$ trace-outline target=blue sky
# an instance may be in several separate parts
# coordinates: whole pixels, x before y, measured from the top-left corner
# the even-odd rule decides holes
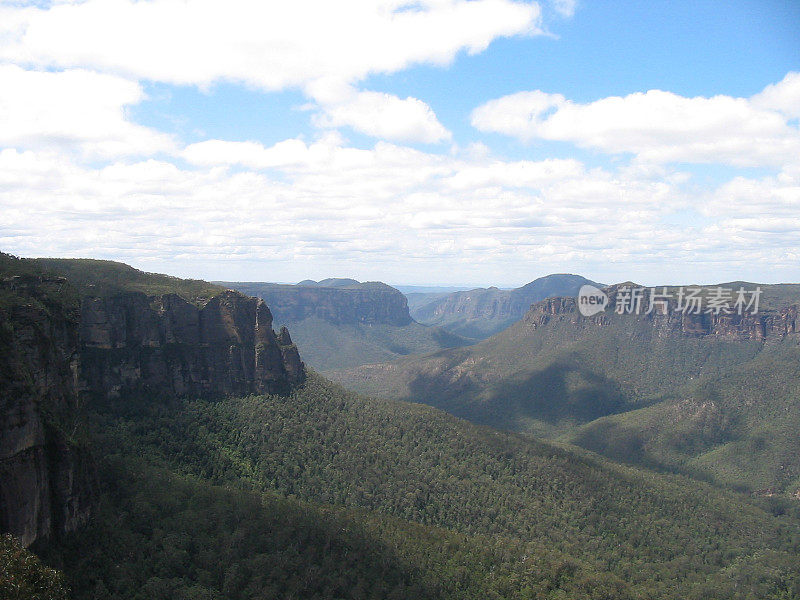
[[[532,88],[561,94],[580,102],[652,89],[668,90],[686,96],[726,94],[747,97],[800,68],[800,3],[789,0],[730,1],[721,5],[718,0],[690,2],[661,1],[643,2],[634,0],[626,2],[580,2],[571,18],[562,17],[544,5],[544,24],[550,36],[499,38],[483,53],[471,56],[462,52],[451,66],[420,65],[395,73],[375,75],[364,80],[363,87],[424,99],[460,144],[488,140],[469,123],[471,109],[493,98]],[[297,109],[308,102],[300,90],[268,94],[242,85],[219,84],[204,92],[195,87],[152,84],[146,88],[151,99],[133,108],[137,122],[181,135],[190,142],[209,137],[242,141],[255,139],[269,145],[299,134],[313,137],[315,129],[309,125],[308,113]],[[514,156],[528,157],[531,151],[498,136],[490,141]],[[372,138],[360,138],[351,134],[353,142],[366,146],[373,144]]]
[[[0,249],[25,256],[89,256],[121,260],[148,270],[211,279],[290,281],[338,276],[427,285],[518,285],[550,272],[577,272],[607,282],[633,279],[646,284],[719,282],[725,280],[800,281],[800,2],[771,0],[727,2],[515,2],[511,0],[352,1],[332,4],[305,0],[291,4],[240,0],[223,5],[165,0],[69,0],[52,4],[0,3]]]

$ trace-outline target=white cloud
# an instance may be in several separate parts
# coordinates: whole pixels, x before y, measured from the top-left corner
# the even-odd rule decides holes
[[[625,265],[625,278],[636,278],[636,264],[652,275],[654,265],[714,263],[716,276],[721,255],[734,267],[749,263],[765,272],[795,268],[800,245],[797,233],[798,193],[796,73],[752,98],[688,98],[657,91],[579,104],[557,95],[531,91],[496,100],[474,111],[475,126],[528,139],[564,140],[610,153],[635,153],[639,160],[613,171],[587,167],[578,160],[501,160],[479,143],[443,156],[379,140],[371,149],[348,147],[339,134],[328,132],[316,140],[288,139],[272,145],[211,139],[182,148],[170,137],[132,122],[127,111],[145,98],[138,79],[206,86],[221,81],[242,82],[266,91],[296,86],[314,101],[312,118],[321,128],[344,127],[395,142],[443,142],[452,137],[423,100],[356,89],[357,83],[371,73],[392,73],[420,63],[448,64],[459,51],[479,52],[496,37],[539,32],[538,5],[507,0],[463,0],[311,2],[212,2],[208,0],[65,0],[48,9],[0,7],[0,59],[28,67],[0,66],[0,248],[25,255],[79,255],[124,259],[157,271],[168,265],[197,265],[184,274],[212,277],[205,265],[223,264],[217,278],[228,277],[235,264],[257,265],[260,279],[286,280],[333,275],[324,266],[354,265],[362,278],[421,277],[480,283],[528,279],[531,273],[598,267],[586,274],[601,279],[608,264]],[[695,200],[685,176],[669,164],[681,160],[784,166],[778,175],[760,179],[738,178]],[[706,216],[707,227],[671,225],[663,219],[689,207]],[[556,3],[566,16],[573,3]]]
[[[686,98],[670,92],[656,90],[619,97],[608,97],[586,104],[576,103],[558,94],[548,94],[541,91],[521,92],[490,101],[473,111],[472,124],[480,130],[501,133],[527,141],[537,139],[567,141],[586,148],[595,148],[607,153],[634,153],[640,160],[658,163],[678,162],[723,163],[739,166],[784,165],[800,156],[800,129],[788,121],[796,110],[796,100],[800,94],[800,77],[792,72],[781,82],[767,88],[760,94],[749,99],[724,96]]]
[[[585,175],[584,168],[579,161],[572,159],[548,159],[541,161],[524,161],[508,162],[489,159],[475,164],[465,164],[447,183],[455,189],[464,189],[482,187],[495,186],[512,188],[521,187],[537,188],[555,181],[565,181]]]
[[[390,94],[368,91],[355,93],[350,96],[323,106],[323,112],[315,116],[314,121],[316,126],[324,128],[335,128],[347,126],[370,136],[388,140],[433,143],[445,141],[451,139],[451,134],[438,120],[432,109],[423,101],[410,97],[402,99]]]
[[[0,58],[19,63],[67,68],[84,67],[140,79],[180,84],[209,85],[219,81],[239,81],[267,90],[299,87],[324,77],[352,83],[374,73],[393,73],[419,63],[449,64],[459,52],[480,53],[497,37],[540,33],[540,9],[536,3],[507,0],[348,0],[340,3],[323,0],[232,0],[222,3],[211,0],[75,0],[58,3],[48,9],[9,7],[0,8]]]
[[[187,146],[182,153],[184,158],[195,165],[207,166],[220,165],[240,165],[253,169],[267,169],[277,167],[284,167],[305,161],[310,149],[300,139],[290,139],[278,143],[270,148],[266,148],[258,142],[235,142],[219,140],[208,140]]]
[[[539,4],[515,0],[349,0],[340,3],[323,0],[230,0],[224,3],[207,0],[67,0],[45,7],[0,5],[0,59],[33,68],[86,69],[131,79],[193,85],[204,88],[223,81],[242,83],[267,91],[300,88],[317,101],[321,110],[314,122],[325,127],[347,126],[368,135],[394,141],[441,142],[451,137],[425,101],[370,91],[357,92],[350,86],[372,74],[397,72],[418,64],[448,65],[459,52],[478,53],[499,37],[541,33]]]
[[[615,264],[635,275],[636,264],[648,264],[652,278],[653,264],[696,264],[724,255],[734,269],[752,255],[758,268],[773,273],[792,264],[787,257],[800,253],[800,239],[785,232],[795,225],[798,203],[797,174],[790,171],[763,181],[736,180],[703,198],[693,198],[670,171],[657,178],[633,169],[612,173],[603,169],[589,169],[575,160],[509,161],[472,153],[444,156],[379,141],[372,149],[350,148],[335,134],[310,143],[293,138],[268,147],[258,143],[211,140],[189,146],[182,156],[194,166],[186,169],[165,161],[120,162],[96,169],[53,152],[0,151],[0,247],[24,255],[64,255],[109,256],[148,266],[194,264],[203,269],[212,264],[257,264],[267,271],[251,271],[250,278],[294,280],[323,265],[350,265],[360,277],[384,279],[406,272],[450,280],[496,282],[499,275],[524,282],[532,265],[539,270],[597,269],[600,274]],[[665,223],[664,217],[692,206],[706,215],[710,224],[705,229]],[[776,223],[753,220],[766,213],[775,214]],[[205,272],[181,267],[187,274],[201,275]],[[715,262],[713,275],[723,277]]]
[[[27,71],[13,65],[0,65],[0,146],[23,148],[72,148],[89,157],[111,157],[126,154],[150,154],[173,149],[175,144],[168,136],[130,122],[126,117],[126,107],[140,102],[144,97],[141,87],[136,83],[114,76],[99,74],[83,70],[72,70],[61,72]]]
[[[760,108],[777,111],[790,118],[800,118],[800,73],[796,72],[789,72],[781,82],[767,86],[763,91],[752,98],[753,104]]]

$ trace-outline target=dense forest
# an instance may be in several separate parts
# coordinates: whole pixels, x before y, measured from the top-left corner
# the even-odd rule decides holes
[[[767,339],[730,335],[700,335],[647,318],[605,313],[600,320],[582,318],[573,307],[550,315],[547,303],[533,306],[527,318],[477,345],[327,374],[350,389],[369,394],[426,403],[480,424],[576,444],[618,460],[664,471],[679,472],[737,489],[793,495],[800,490],[800,447],[795,433],[800,427],[800,347],[797,334],[772,336]],[[764,286],[762,318],[774,318],[800,299],[797,285]]]
[[[92,406],[90,425],[102,462],[103,500],[92,526],[47,552],[48,561],[63,568],[78,598],[282,597],[625,598],[732,598],[780,598],[800,594],[800,515],[791,503],[754,501],[676,476],[663,476],[607,463],[598,457],[472,425],[425,406],[362,398],[313,375],[303,388],[288,396],[259,396],[223,400],[127,399]]]

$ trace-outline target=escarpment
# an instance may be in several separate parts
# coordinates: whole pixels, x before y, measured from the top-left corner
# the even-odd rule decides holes
[[[113,293],[96,284],[71,285],[67,278],[46,274],[39,262],[0,254],[0,532],[10,532],[28,546],[39,540],[73,531],[88,519],[95,496],[94,467],[84,430],[80,407],[84,396],[102,400],[145,393],[151,396],[210,396],[285,393],[304,380],[306,370],[287,329],[272,331],[272,315],[264,301],[229,290],[192,302],[175,293],[155,294],[123,290],[124,280],[117,281]],[[146,280],[149,275],[136,271],[136,275]]]
[[[323,282],[306,282],[296,285],[265,283],[226,283],[226,285],[243,293],[261,298],[268,304],[279,322],[291,323],[314,317],[336,325],[382,324],[396,326],[405,326],[412,322],[406,297],[395,288],[379,282],[360,283],[352,280],[329,280],[334,282],[343,281],[343,285],[334,285]]]
[[[278,335],[272,330],[272,314],[264,301],[228,290],[197,306],[175,294],[151,296],[136,292],[106,297],[84,297],[81,308],[80,344],[81,348],[81,386],[84,391],[115,396],[139,390],[171,395],[242,395],[252,393],[283,393],[302,381],[304,370],[298,352],[287,330]]]
[[[0,280],[0,419],[0,532],[10,532],[27,545],[44,538],[74,530],[88,518],[93,496],[93,469],[88,449],[73,439],[78,428],[78,396],[75,383],[78,363],[78,301],[63,278],[18,275]]]
[[[771,307],[754,312],[734,312],[680,311],[673,300],[658,305],[648,312],[646,306],[640,314],[618,315],[614,312],[615,289],[610,289],[611,303],[606,310],[590,317],[584,317],[578,312],[575,298],[551,298],[533,305],[523,319],[523,325],[534,328],[547,324],[552,320],[566,321],[576,328],[612,326],[615,319],[635,319],[650,325],[658,336],[677,335],[696,338],[709,336],[723,340],[740,341],[754,340],[767,343],[800,334],[800,304],[790,304],[780,307]]]
[[[549,297],[576,295],[583,284],[599,285],[579,275],[565,274],[555,274],[539,278],[519,288],[513,289],[484,288],[455,292],[417,307],[412,312],[412,317],[422,323],[441,326],[449,331],[476,339],[484,339],[501,331],[521,319],[533,304]]]

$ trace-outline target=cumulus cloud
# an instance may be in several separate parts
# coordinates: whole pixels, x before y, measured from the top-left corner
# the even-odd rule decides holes
[[[769,110],[774,110],[779,112],[790,118],[800,118],[800,73],[794,72],[789,72],[782,81],[775,84],[768,85],[763,91],[752,98],[753,104],[757,107]]]
[[[140,102],[145,97],[139,84],[119,77],[80,70],[70,70],[61,72],[27,71],[15,65],[0,65],[0,146],[23,148],[52,148],[57,147],[74,149],[91,158],[113,157],[125,154],[152,154],[173,149],[175,145],[169,136],[130,122],[126,116],[126,107]]]
[[[739,166],[781,166],[800,155],[800,129],[789,121],[796,113],[800,95],[800,74],[790,73],[782,82],[767,87],[763,92],[749,99],[724,96],[686,98],[670,92],[656,90],[619,97],[610,97],[584,104],[572,101],[559,94],[550,94],[540,91],[520,92],[487,102],[473,111],[472,123],[478,130],[502,133],[526,141],[538,139],[564,141],[610,153],[631,153],[644,161],[659,163],[679,162],[724,163]]]
[[[205,0],[67,0],[43,7],[30,5],[0,6],[0,59],[33,68],[87,69],[131,79],[207,87],[219,82],[238,82],[267,91],[301,88],[320,104],[315,123],[325,127],[350,127],[367,135],[395,141],[440,142],[451,137],[423,100],[370,91],[357,92],[350,87],[371,74],[397,72],[417,64],[448,65],[459,52],[479,53],[498,37],[540,34],[541,11],[537,3],[517,0],[351,0],[342,3],[322,0],[232,0],[222,3]],[[330,90],[339,90],[337,98],[331,97]]]
[[[185,159],[194,164],[204,166],[223,165],[227,166],[238,165],[253,169],[267,169],[277,167],[285,167],[303,162],[311,151],[304,142],[298,139],[289,139],[278,143],[268,149],[258,142],[236,142],[220,140],[209,140],[189,145],[183,150],[182,154]]]
[[[301,86],[321,78],[333,78],[350,83],[374,73],[393,73],[419,63],[449,64],[459,52],[481,53],[496,37],[540,33],[540,9],[536,3],[510,0],[350,0],[341,3],[322,0],[230,0],[224,3],[207,0],[67,0],[47,8],[6,6],[0,9],[0,58],[20,63],[64,68],[84,67],[141,79],[178,84],[209,85],[219,81],[239,81],[268,91]]]
[[[368,91],[355,93],[349,96],[324,105],[321,112],[314,117],[315,126],[326,128],[335,128],[347,126],[370,136],[393,141],[436,143],[451,139],[451,134],[438,120],[432,109],[424,102],[416,98],[409,97],[405,99],[386,93]]]
[[[311,142],[291,138],[268,147],[259,143],[210,140],[188,146],[182,154],[189,167],[152,159],[92,167],[46,151],[0,151],[0,246],[21,254],[114,256],[140,264],[238,264],[245,260],[269,269],[261,278],[297,280],[298,269],[350,263],[363,277],[386,278],[387,272],[439,272],[452,281],[497,281],[497,274],[524,281],[532,268],[562,270],[572,264],[606,273],[609,265],[624,264],[627,273],[634,273],[636,264],[684,264],[723,253],[732,265],[744,264],[745,257],[772,253],[773,262],[760,257],[759,268],[777,269],[800,251],[800,241],[762,221],[760,233],[753,218],[768,210],[785,219],[798,207],[797,177],[790,172],[762,181],[735,181],[698,200],[687,192],[680,177],[654,177],[636,170],[615,172],[587,167],[575,160],[508,161],[471,154],[441,155],[381,141],[368,149],[350,147],[336,134]],[[689,207],[704,211],[710,224],[704,228],[665,223],[665,217]],[[715,239],[713,253],[701,247]]]
[[[458,52],[480,52],[496,37],[539,33],[539,8],[535,3],[506,0],[354,0],[342,3],[232,0],[224,5],[206,0],[60,0],[49,7],[0,5],[0,64],[0,76],[0,247],[24,255],[82,255],[123,259],[158,271],[168,264],[196,264],[183,274],[213,276],[205,267],[219,260],[226,278],[233,265],[248,261],[264,269],[260,279],[285,280],[332,275],[332,271],[298,273],[306,265],[360,265],[365,278],[408,277],[437,272],[452,282],[525,281],[531,274],[580,267],[601,280],[608,265],[625,264],[625,278],[638,278],[634,266],[701,264],[722,255],[730,266],[751,263],[759,269],[795,268],[800,252],[796,214],[800,205],[797,124],[798,74],[793,74],[751,98],[688,98],[657,91],[581,104],[556,94],[526,92],[495,100],[473,112],[475,127],[523,138],[562,140],[610,153],[632,153],[639,159],[616,169],[590,168],[575,159],[502,160],[480,143],[444,155],[404,146],[406,142],[438,143],[452,138],[425,101],[358,89],[358,83],[370,74],[396,72],[418,63],[448,64]],[[327,131],[316,140],[288,139],[272,144],[211,139],[187,145],[132,121],[127,110],[144,99],[140,80],[206,86],[222,81],[240,82],[265,91],[297,87],[312,101],[311,120],[323,130],[346,127],[382,139],[369,148],[351,148],[337,132]],[[760,179],[737,178],[700,197],[671,162],[688,161],[781,166],[780,172]],[[670,214],[694,209],[707,219],[703,226],[669,224]],[[568,17],[575,3],[560,0],[552,6]]]

